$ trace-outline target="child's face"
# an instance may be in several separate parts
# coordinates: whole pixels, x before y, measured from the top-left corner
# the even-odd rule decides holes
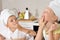
[[[47,22],[46,27],[47,29],[51,26],[49,25],[53,23],[58,20],[57,16],[54,14],[53,10],[52,10],[49,8],[48,8],[44,10],[43,15],[45,17],[44,22],[45,20]],[[52,22],[52,23],[48,23],[51,22]]]
[[[10,16],[8,19],[7,26],[11,28],[17,28],[18,22],[15,16]]]
[[[45,21],[51,21],[52,22],[57,20],[58,19],[54,12],[52,12],[54,11],[49,8],[48,8],[44,10],[43,15],[45,17]]]

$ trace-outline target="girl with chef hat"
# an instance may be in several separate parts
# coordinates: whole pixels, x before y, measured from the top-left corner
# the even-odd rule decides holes
[[[0,22],[1,20],[0,28],[0,33],[5,39],[3,40],[31,40],[31,37],[35,36],[37,34],[32,30],[26,29],[22,27],[19,25],[15,14],[14,15],[14,11],[8,9],[5,9],[1,12],[0,17]],[[1,40],[2,40],[2,39],[1,38]]]
[[[43,38],[43,36],[45,40],[60,40],[60,25],[56,22],[59,21],[60,21],[60,14],[59,16],[60,12],[60,0],[52,0],[49,4],[47,8],[43,11],[43,14],[40,20],[39,21],[39,26],[40,26],[36,37],[35,40],[42,40]]]

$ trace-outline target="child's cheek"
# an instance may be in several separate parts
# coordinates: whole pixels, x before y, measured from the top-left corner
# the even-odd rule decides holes
[[[16,27],[19,25],[15,24],[12,26]]]

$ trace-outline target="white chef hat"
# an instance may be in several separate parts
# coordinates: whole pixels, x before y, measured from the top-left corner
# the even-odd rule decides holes
[[[0,19],[1,17],[1,23],[3,24],[7,24],[8,18],[13,15],[15,16],[13,11],[11,11],[8,9],[4,9],[1,13],[0,17],[1,15]]]
[[[10,10],[16,12],[14,13],[17,18],[18,16],[18,12],[16,8],[14,8]]]
[[[49,5],[49,6],[54,12],[58,18],[58,21],[60,21],[60,0],[54,0],[50,2]]]

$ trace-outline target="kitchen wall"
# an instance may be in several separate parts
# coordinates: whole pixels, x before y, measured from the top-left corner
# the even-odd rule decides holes
[[[8,8],[11,9],[16,8],[16,9],[21,11],[25,11],[25,8],[28,7],[30,12],[35,16],[36,13],[40,15],[38,16],[41,16],[41,13],[43,9],[47,6],[50,0],[2,0],[2,9]]]
[[[0,0],[0,12],[2,9],[2,0]]]

